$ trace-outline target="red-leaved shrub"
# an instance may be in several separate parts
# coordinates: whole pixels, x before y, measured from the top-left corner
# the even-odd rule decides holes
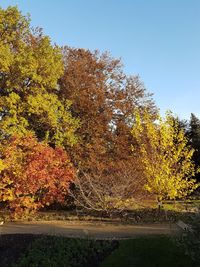
[[[8,141],[4,142],[1,146],[0,177],[0,201],[6,202],[11,212],[14,217],[21,217],[29,213],[55,202],[62,203],[64,202],[67,195],[70,184],[73,180],[74,176],[74,169],[65,151],[61,148],[52,148],[47,144],[38,142],[36,138],[31,135],[27,135],[26,137],[13,137]]]

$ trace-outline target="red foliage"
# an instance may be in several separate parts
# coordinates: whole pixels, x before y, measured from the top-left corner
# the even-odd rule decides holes
[[[74,170],[65,151],[61,148],[56,148],[54,149],[50,147],[45,143],[40,143],[31,135],[24,137],[13,137],[1,147],[1,153],[4,167],[0,174],[1,178],[0,185],[2,189],[0,195],[0,199],[7,202],[10,209],[14,212],[15,216],[24,215],[24,213],[36,210],[40,208],[55,202],[63,203],[68,193],[69,186],[74,177]]]

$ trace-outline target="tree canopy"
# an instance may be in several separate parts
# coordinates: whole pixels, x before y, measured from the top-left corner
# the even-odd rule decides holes
[[[135,115],[135,123],[132,130],[132,134],[136,138],[138,145],[134,150],[140,153],[141,161],[144,167],[144,174],[146,178],[146,182],[145,187],[147,191],[157,195],[159,199],[166,198],[174,199],[184,197],[194,191],[199,186],[192,177],[194,177],[196,172],[195,166],[192,160],[192,156],[195,150],[188,146],[188,141],[182,129],[180,129],[178,122],[174,118],[171,113],[167,113],[165,118],[158,117],[157,121],[153,123],[147,111],[142,117],[138,112]]]
[[[86,171],[91,170],[102,171],[102,169],[107,169],[116,165],[116,162],[130,160],[131,156],[131,151],[130,146],[133,140],[130,131],[133,120],[133,113],[135,108],[144,109],[148,109],[150,113],[156,113],[157,111],[150,93],[147,93],[145,88],[138,76],[127,77],[124,73],[120,60],[112,58],[108,53],[101,53],[97,51],[92,52],[84,49],[74,49],[66,46],[63,51],[65,68],[64,73],[61,79],[59,95],[60,99],[65,99],[66,97],[72,101],[71,111],[74,116],[80,118],[81,122],[81,126],[78,131],[79,143],[76,148],[71,150],[71,154],[78,167]]]
[[[188,135],[190,144],[196,149],[195,153],[188,145],[188,141],[184,134],[184,125],[170,114],[164,119],[160,118],[152,96],[146,89],[138,74],[130,76],[125,74],[121,60],[113,58],[108,52],[91,51],[87,49],[57,46],[52,44],[50,37],[44,34],[41,28],[32,28],[29,15],[25,16],[14,6],[6,9],[0,8],[0,200],[17,213],[38,209],[55,202],[63,203],[71,188],[73,196],[87,208],[111,210],[110,205],[116,211],[126,208],[123,204],[144,196],[144,184],[146,190],[163,198],[167,197],[172,199],[185,196],[198,186],[193,178],[196,172],[192,158],[198,164],[200,147],[200,124],[198,119],[192,114]],[[133,154],[131,146],[135,149]]]
[[[39,140],[47,139],[49,143],[61,145],[65,143],[72,146],[76,141],[75,132],[78,126],[78,120],[72,116],[69,110],[71,102],[66,100],[61,102],[57,95],[59,90],[58,83],[58,79],[62,76],[64,69],[61,50],[58,46],[52,46],[49,37],[44,35],[41,29],[31,30],[29,17],[23,16],[16,7],[10,7],[5,10],[0,9],[0,96],[0,117],[1,115],[0,126],[1,138],[5,138],[14,134],[21,135],[31,132],[36,134]]]

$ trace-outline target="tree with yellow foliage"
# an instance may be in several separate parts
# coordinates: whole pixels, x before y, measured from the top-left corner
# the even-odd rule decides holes
[[[139,153],[141,161],[143,165],[144,173],[146,180],[145,189],[151,193],[156,195],[159,202],[163,199],[173,199],[185,197],[192,192],[199,186],[193,178],[197,171],[191,157],[195,151],[188,146],[188,141],[184,134],[183,130],[179,127],[178,123],[174,118],[171,112],[167,112],[165,118],[161,118],[160,115],[153,123],[151,117],[146,111],[142,116],[139,112],[135,112],[135,123],[132,129],[132,134],[135,138],[138,145],[132,148],[135,153]]]
[[[75,132],[79,125],[78,119],[72,117],[70,110],[71,101],[64,99],[61,101],[58,96],[59,89],[58,82],[64,71],[64,67],[61,50],[57,45],[53,46],[49,37],[43,34],[42,30],[37,28],[32,30],[30,26],[30,17],[22,15],[20,11],[15,7],[8,7],[6,10],[0,8],[0,119],[0,136],[1,140],[13,135],[23,136],[29,133],[36,134],[39,141],[45,140],[53,146],[58,145],[73,145],[76,141]]]

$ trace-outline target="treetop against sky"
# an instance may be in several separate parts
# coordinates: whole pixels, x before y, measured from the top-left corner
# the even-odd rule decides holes
[[[61,0],[57,1],[21,0],[1,0],[0,6],[5,8],[10,5],[17,5],[23,14],[30,13],[33,26],[41,26],[46,34],[50,36],[52,41],[60,45],[69,45],[75,47],[104,50],[109,50],[114,57],[121,57],[125,67],[125,71],[129,74],[139,74],[144,82],[149,91],[154,92],[154,97],[163,114],[166,109],[170,109],[182,118],[189,118],[191,111],[199,117],[200,113],[199,107],[200,85],[199,71],[200,65],[200,37],[199,33],[200,21],[200,1],[196,0],[186,1],[188,0],[172,0],[164,1],[154,0],[150,1],[146,0],[141,1],[137,0],[115,1],[97,0],[98,1],[86,0],[67,1]]]

